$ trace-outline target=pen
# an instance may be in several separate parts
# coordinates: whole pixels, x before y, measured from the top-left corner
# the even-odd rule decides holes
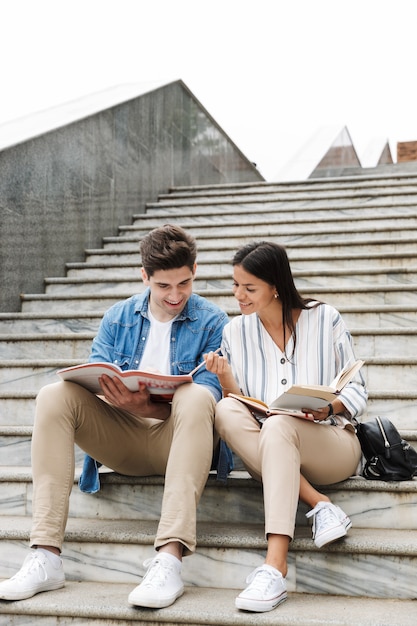
[[[190,372],[189,371],[189,375],[193,375],[195,373],[202,367],[205,365],[205,361],[203,360],[201,363]],[[216,354],[220,352],[220,348],[219,348],[213,352]]]

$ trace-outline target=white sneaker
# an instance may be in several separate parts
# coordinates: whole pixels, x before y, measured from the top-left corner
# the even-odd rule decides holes
[[[33,550],[26,558],[20,570],[11,578],[0,583],[0,599],[5,600],[21,600],[29,598],[40,592],[55,590],[61,588],[65,585],[65,577],[62,562],[56,568],[46,555],[39,550]]]
[[[286,581],[278,570],[271,566],[265,564],[255,569],[247,578],[246,581],[250,585],[235,599],[235,604],[238,609],[257,612],[263,612],[270,611],[287,599]]]
[[[340,507],[329,502],[321,501],[310,511],[306,515],[307,518],[313,517],[312,532],[314,541],[317,547],[320,548],[327,544],[337,540],[345,536],[352,525],[350,518],[344,513]]]
[[[171,554],[161,553],[155,557],[144,561],[144,566],[148,568],[141,583],[129,594],[128,600],[131,605],[153,608],[161,608],[169,606],[179,597],[184,593],[184,586],[180,575],[181,567],[181,562]]]

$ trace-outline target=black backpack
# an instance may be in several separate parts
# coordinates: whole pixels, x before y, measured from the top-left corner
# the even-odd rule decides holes
[[[370,480],[397,481],[411,480],[417,473],[417,452],[408,442],[403,439],[394,425],[387,417],[377,417],[356,425],[357,433],[363,454],[366,460],[361,475]]]

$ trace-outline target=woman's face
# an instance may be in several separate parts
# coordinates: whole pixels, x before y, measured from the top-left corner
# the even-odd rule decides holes
[[[276,305],[276,289],[268,283],[245,271],[241,265],[235,265],[233,269],[233,292],[239,304],[240,309],[243,314],[260,313],[269,307]]]

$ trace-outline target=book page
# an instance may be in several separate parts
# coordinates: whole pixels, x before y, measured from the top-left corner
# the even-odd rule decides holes
[[[271,408],[278,410],[279,408],[286,409],[290,409],[300,411],[304,408],[314,410],[316,410],[325,406],[336,399],[336,395],[325,391],[317,392],[317,395],[313,395],[305,393],[294,393],[289,390],[283,394],[272,403]]]
[[[334,388],[335,392],[340,392],[359,370],[365,362],[362,360],[358,360],[350,366],[349,362],[342,370],[332,383],[330,386]]]
[[[127,370],[123,371],[116,365],[109,363],[103,363],[93,362],[59,370],[57,374],[61,379],[79,384],[83,386],[90,391],[98,395],[102,394],[99,379],[104,373],[111,377],[116,377],[132,392],[138,391],[139,387],[139,382],[145,384],[154,401],[171,401],[174,392],[181,383],[192,382],[192,378],[189,374],[185,375],[166,375],[155,372],[135,370]]]
[[[282,406],[275,407],[273,403],[270,407],[262,401],[255,398],[231,393],[227,396],[238,400],[245,404],[249,409],[263,416],[268,417],[271,415],[283,414],[281,415],[289,415],[300,418],[314,421],[313,416],[303,412],[297,407],[290,407],[286,408]]]

